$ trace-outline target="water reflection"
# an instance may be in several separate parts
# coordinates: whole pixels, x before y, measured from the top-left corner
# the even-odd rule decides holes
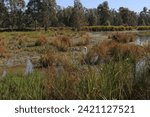
[[[150,36],[141,36],[143,37],[138,37],[135,42],[136,44],[141,46],[148,45],[148,44],[150,41]]]

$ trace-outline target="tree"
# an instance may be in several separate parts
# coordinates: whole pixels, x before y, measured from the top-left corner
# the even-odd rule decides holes
[[[18,28],[22,27],[19,25],[23,24],[19,21],[21,21],[20,18],[21,20],[21,15],[22,13],[20,12],[23,12],[25,7],[25,1],[23,0],[4,0],[8,10],[9,14],[8,18],[9,20],[9,24],[12,30],[13,30],[13,29],[18,27]]]
[[[134,11],[130,11],[128,8],[120,7],[119,9],[119,13],[122,19],[124,25],[131,25],[132,26],[137,25],[137,16],[135,12]]]
[[[71,26],[77,30],[80,30],[81,26],[84,25],[85,20],[84,13],[84,9],[80,1],[81,0],[74,0],[74,6],[70,20],[71,24]]]
[[[121,17],[119,13],[118,13],[114,8],[111,12],[113,20],[112,19],[112,24],[116,26],[122,25],[123,23],[121,22],[123,22]]]
[[[140,25],[150,25],[150,19],[149,21],[150,17],[150,12],[147,7],[145,7],[142,9],[144,10],[140,12],[138,23]]]
[[[109,8],[108,3],[109,2],[105,1],[97,7],[98,12],[100,19],[100,25],[110,25],[112,18]]]
[[[89,26],[92,26],[97,25],[98,17],[97,16],[97,12],[96,14],[97,10],[95,9],[89,9],[87,13],[89,15],[87,17],[88,21],[87,19]]]
[[[0,4],[0,27],[3,27],[4,29],[7,19],[8,13],[6,8],[4,4],[4,1],[1,1]]]
[[[28,24],[28,25],[32,26],[33,24],[36,31],[37,28],[38,23],[40,23],[42,16],[41,17],[42,12],[41,8],[42,10],[42,7],[41,0],[30,0],[27,6],[26,14],[27,14],[29,20],[27,21],[29,21]]]
[[[56,15],[56,1],[54,0],[43,0],[42,5],[42,9],[43,19],[43,23],[45,31],[47,31],[47,29],[49,26],[50,25],[55,25],[55,21],[57,20]]]

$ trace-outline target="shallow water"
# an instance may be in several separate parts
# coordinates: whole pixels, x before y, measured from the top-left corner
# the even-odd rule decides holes
[[[150,36],[140,36],[142,37],[137,37],[136,41],[135,42],[136,44],[141,46],[148,45],[148,44],[150,41]]]

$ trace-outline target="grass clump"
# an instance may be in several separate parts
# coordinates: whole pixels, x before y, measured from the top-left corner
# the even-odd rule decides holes
[[[0,57],[5,58],[7,55],[7,51],[6,47],[7,45],[4,39],[2,38],[0,38]]]
[[[121,59],[121,60],[124,59],[132,58],[134,61],[137,60],[138,60],[144,57],[147,53],[144,47],[143,47],[136,45],[132,44],[120,43],[117,42],[112,40],[107,40],[109,41],[104,41],[94,46],[93,47],[88,53],[85,59],[87,59],[84,61],[90,61],[91,57],[93,57],[95,53],[96,54],[100,57],[99,58],[97,63],[98,63],[102,61],[112,61],[110,60],[115,59],[117,61]]]
[[[79,42],[75,45],[80,46],[84,46],[90,44],[90,42],[91,38],[89,33],[85,32],[81,32],[79,39],[80,39]]]
[[[40,34],[38,38],[35,43],[35,46],[40,46],[46,44],[48,42],[47,38],[44,34]]]
[[[111,39],[121,43],[126,43],[133,42],[136,38],[137,37],[133,34],[121,33],[115,33],[117,34],[113,34],[110,36],[108,37]]]
[[[71,41],[69,37],[62,35],[64,36],[60,36],[54,37],[52,41],[51,42],[52,45],[56,47],[59,51],[67,51],[68,47],[72,46],[71,45]]]

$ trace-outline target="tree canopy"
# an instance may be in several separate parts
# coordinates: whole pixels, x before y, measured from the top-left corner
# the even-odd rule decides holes
[[[97,6],[97,8],[88,9],[83,6],[80,0],[74,0],[74,6],[70,6],[66,8],[57,5],[55,0],[29,0],[29,2],[25,4],[25,0],[1,0],[0,3],[0,28],[4,28],[13,30],[16,29],[21,30],[27,28],[32,28],[37,29],[37,27],[42,27],[46,30],[50,27],[58,26],[59,27],[72,27],[75,29],[79,30],[83,26],[94,26],[98,25],[105,26],[111,25],[118,26],[122,25],[133,26],[146,26],[150,25],[150,9],[146,7],[144,7],[142,11],[138,13],[129,9],[125,7],[121,7],[117,10],[115,9],[111,9],[109,6],[109,2],[105,1]]]

